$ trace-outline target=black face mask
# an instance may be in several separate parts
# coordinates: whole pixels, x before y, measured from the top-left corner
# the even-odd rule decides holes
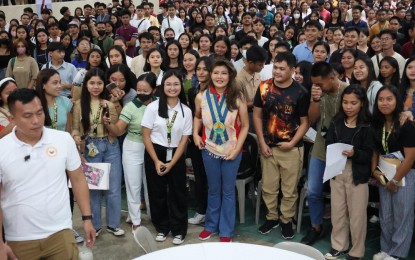
[[[152,94],[137,94],[137,97],[140,101],[145,102],[149,100],[150,98],[151,100]]]
[[[197,35],[195,37],[194,35],[193,41],[197,43],[199,43],[200,37],[201,36]]]
[[[104,36],[106,34],[105,30],[99,30],[97,31],[99,35],[100,36]]]
[[[175,40],[174,39],[176,38],[172,37],[169,37],[165,38],[167,43],[168,42]]]
[[[9,39],[1,39],[0,42],[0,44],[9,45],[9,41],[10,43]]]

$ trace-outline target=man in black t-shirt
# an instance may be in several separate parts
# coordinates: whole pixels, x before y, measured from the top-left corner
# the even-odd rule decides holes
[[[261,234],[266,234],[281,224],[282,238],[291,240],[294,236],[291,222],[294,216],[297,198],[297,186],[303,160],[303,145],[302,138],[309,128],[308,117],[308,112],[310,96],[306,89],[292,79],[296,63],[296,57],[291,52],[283,52],[276,55],[273,70],[273,78],[261,83],[254,98],[254,105],[253,120],[261,151],[262,179],[263,183],[262,190],[263,198],[268,211],[267,220],[258,230]],[[278,217],[278,196],[280,179],[283,196],[280,209],[282,215]]]

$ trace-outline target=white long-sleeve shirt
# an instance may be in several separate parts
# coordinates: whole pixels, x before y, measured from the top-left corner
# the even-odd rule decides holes
[[[165,18],[164,17],[161,28],[161,33],[164,39],[164,33],[167,28],[171,28],[174,30],[175,34],[175,38],[176,40],[179,38],[180,34],[184,33],[183,21],[179,18],[175,16],[176,17],[172,18],[169,16]]]

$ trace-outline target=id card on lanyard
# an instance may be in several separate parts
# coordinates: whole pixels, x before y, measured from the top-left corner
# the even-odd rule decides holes
[[[176,111],[175,110],[172,118],[170,122],[169,123],[169,118],[166,119],[167,131],[167,139],[169,148],[167,149],[166,156],[166,162],[168,162],[172,160],[172,153],[173,149],[171,147],[170,149],[171,141],[171,136],[172,128],[176,119],[178,112]]]

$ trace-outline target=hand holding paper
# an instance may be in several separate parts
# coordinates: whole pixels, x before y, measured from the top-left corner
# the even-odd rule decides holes
[[[343,170],[344,170],[346,165],[347,157],[344,153],[346,149],[348,151],[353,150],[353,146],[351,145],[346,144],[342,143],[336,143],[327,146],[326,157],[326,166],[323,178],[323,182],[325,182],[330,179],[338,175],[342,174]]]

